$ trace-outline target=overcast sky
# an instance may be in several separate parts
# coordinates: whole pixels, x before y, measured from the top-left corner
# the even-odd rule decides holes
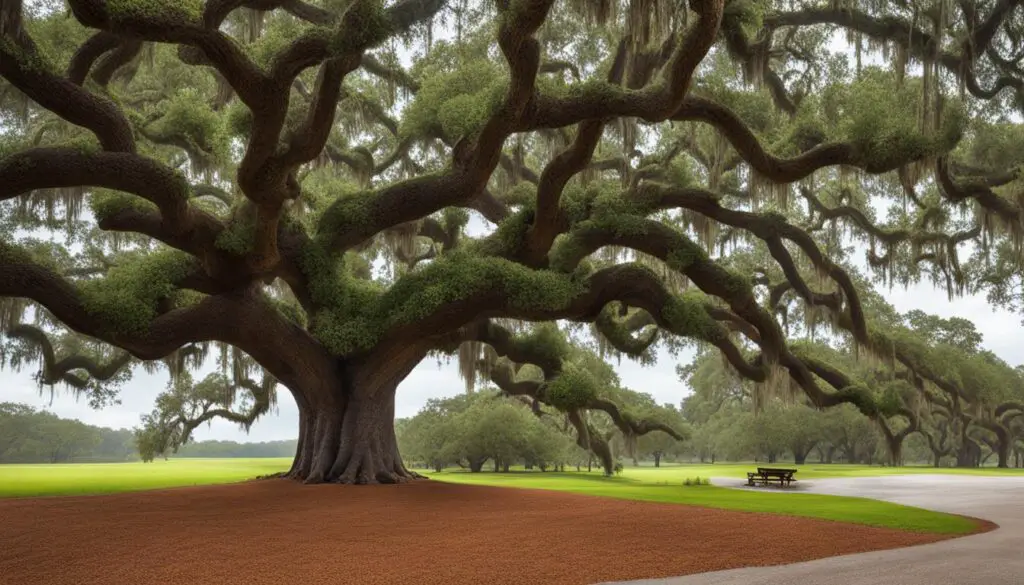
[[[141,415],[151,410],[156,396],[168,381],[165,373],[151,375],[138,368],[131,382],[124,386],[121,393],[122,405],[98,411],[91,409],[85,400],[76,401],[74,396],[58,387],[52,399],[48,388],[42,395],[32,376],[33,368],[20,372],[0,371],[0,401],[22,402],[39,408],[46,408],[63,417],[76,418],[90,424],[117,428],[137,426]],[[945,317],[957,316],[971,320],[984,337],[984,345],[1012,365],[1024,363],[1024,345],[1014,342],[1021,330],[1021,316],[989,306],[983,296],[969,296],[949,302],[944,291],[935,290],[929,284],[920,284],[907,289],[898,288],[883,292],[890,303],[903,313],[915,309]],[[399,386],[396,399],[396,417],[411,417],[431,398],[451,396],[465,391],[455,362],[439,365],[435,359],[427,359]],[[687,352],[675,358],[662,350],[656,365],[645,367],[624,358],[620,364],[613,364],[626,387],[653,395],[659,403],[679,403],[688,390],[675,374],[676,363],[689,361],[693,355]],[[233,424],[218,420],[195,431],[196,440],[215,439],[245,441],[264,441],[296,438],[298,430],[298,416],[295,404],[287,390],[280,386],[278,414],[269,414],[252,426],[248,435]],[[831,49],[840,52],[846,44],[841,33],[835,33]],[[484,221],[476,219],[470,223],[470,235],[479,235]],[[450,37],[452,32],[437,26],[434,38]],[[402,63],[408,66],[409,54],[400,50]],[[881,62],[880,56],[873,56],[869,62]]]

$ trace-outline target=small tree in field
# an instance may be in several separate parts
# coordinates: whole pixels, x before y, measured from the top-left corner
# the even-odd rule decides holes
[[[1023,232],[1015,167],[1024,160],[1019,128],[1007,115],[1021,103],[1022,76],[1013,60],[1024,38],[1016,3],[738,0],[480,0],[5,0],[0,6],[0,325],[7,334],[6,364],[41,363],[40,383],[70,385],[100,406],[111,403],[134,366],[167,369],[173,381],[140,431],[140,445],[153,456],[188,441],[197,424],[220,417],[247,427],[274,407],[278,386],[288,390],[299,409],[299,447],[287,476],[308,482],[391,483],[418,477],[402,464],[393,424],[396,387],[428,355],[457,355],[466,380],[490,379],[508,393],[565,413],[579,446],[595,451],[611,467],[606,434],[589,417],[604,412],[617,432],[633,437],[673,428],[627,414],[600,392],[603,383],[567,340],[594,340],[602,358],[624,354],[650,363],[656,347],[694,343],[721,353],[733,371],[769,394],[792,385],[820,408],[849,402],[871,417],[896,415],[904,406],[787,342],[826,322],[837,338],[907,375],[920,393],[939,386],[956,418],[969,392],[923,362],[885,320],[889,316],[849,261],[848,238],[858,240],[876,274],[903,285],[926,277],[956,295],[975,285],[1012,297]],[[218,359],[218,375],[192,384],[184,373]],[[849,56],[828,51],[836,30],[847,33]],[[971,270],[961,269],[959,246],[974,242]],[[892,56],[872,67],[870,56]]]

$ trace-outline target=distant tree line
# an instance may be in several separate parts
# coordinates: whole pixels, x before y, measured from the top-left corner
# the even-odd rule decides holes
[[[3,401],[0,405],[0,463],[44,463],[126,461],[138,458],[133,431],[126,429],[113,429],[89,425],[76,420],[62,418],[48,411],[35,409],[27,405]]]
[[[478,392],[431,400],[414,417],[396,420],[396,433],[401,453],[410,467],[429,468],[439,471],[447,467],[460,467],[472,472],[487,470],[507,473],[513,465],[541,471],[573,469],[580,470],[606,469],[607,461],[602,455],[580,447],[575,428],[566,414],[545,408],[521,397],[508,396],[492,387]],[[611,418],[599,412],[587,412],[586,426],[602,441],[591,443],[607,445],[613,467],[621,469],[623,458],[637,464],[647,458],[659,466],[663,459],[674,459],[684,453],[684,443],[665,433],[650,433],[639,436],[624,434]],[[618,387],[616,376],[612,384],[605,387],[605,392],[614,392],[627,417],[642,417],[685,428],[680,412],[673,405],[657,405],[651,396]]]
[[[174,457],[193,458],[257,458],[290,457],[294,456],[297,446],[297,439],[260,442],[243,442],[212,440],[188,443],[180,447]]]
[[[49,411],[36,409],[28,405],[10,402],[0,402],[0,463],[27,463],[118,462],[139,460],[136,431],[131,429],[114,429],[89,425],[78,420],[63,418]],[[174,457],[244,458],[267,457],[290,457],[295,454],[297,440],[244,443],[232,441],[204,441],[188,443],[180,447]]]

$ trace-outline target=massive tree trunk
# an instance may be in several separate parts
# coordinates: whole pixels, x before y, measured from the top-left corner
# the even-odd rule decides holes
[[[817,443],[810,444],[802,443],[793,445],[791,449],[794,455],[795,464],[800,465],[805,464],[807,458],[817,445]]]
[[[331,482],[356,484],[397,483],[424,478],[419,474],[408,470],[401,459],[394,430],[394,401],[397,385],[418,362],[411,359],[401,360],[396,358],[395,362],[374,370],[342,369],[339,365],[336,372],[323,372],[312,378],[318,381],[305,388],[290,388],[299,409],[299,441],[292,467],[286,476],[309,483]]]
[[[997,456],[997,466],[1000,468],[1009,468],[1009,461],[1010,451],[1012,447],[1013,438],[1010,432],[1003,425],[990,423],[982,425],[996,436],[996,441],[992,442],[986,441],[988,445]]]
[[[898,435],[891,438],[887,438],[886,442],[889,451],[890,461],[890,465],[894,467],[899,467],[903,465],[902,451],[903,437]]]
[[[960,448],[957,453],[957,467],[979,467],[981,458],[981,448],[971,439],[967,439],[962,443]]]
[[[614,474],[614,459],[609,441],[602,437],[598,431],[585,422],[579,411],[573,411],[568,414],[570,423],[574,426],[577,432],[577,443],[580,447],[588,450],[599,459],[605,475],[610,476]],[[592,466],[588,461],[588,472]]]

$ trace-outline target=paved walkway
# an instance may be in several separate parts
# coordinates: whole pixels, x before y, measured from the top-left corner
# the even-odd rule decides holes
[[[653,580],[631,581],[629,585],[746,585],[790,583],[804,585],[1008,585],[1024,585],[1024,477],[941,476],[929,475],[908,475],[862,478],[842,478],[801,481],[803,492],[866,497],[946,512],[963,514],[996,522],[1001,527],[991,532],[921,546],[828,558],[808,562],[770,567],[755,567]],[[742,482],[734,479],[714,479],[713,484],[738,488]]]

